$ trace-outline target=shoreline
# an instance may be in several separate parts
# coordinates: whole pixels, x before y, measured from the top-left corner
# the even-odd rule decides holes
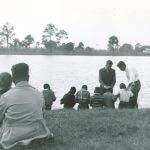
[[[101,50],[85,51],[86,50],[82,51],[74,50],[70,51],[64,50],[60,50],[54,49],[56,50],[40,49],[36,49],[30,48],[26,49],[22,49],[0,48],[0,55],[42,55],[55,56],[59,55],[57,56],[65,56],[63,55],[68,56],[150,56],[150,53],[140,52],[131,51],[131,52],[126,51],[126,52],[124,51],[122,51],[118,52],[120,51],[113,52],[105,50]]]

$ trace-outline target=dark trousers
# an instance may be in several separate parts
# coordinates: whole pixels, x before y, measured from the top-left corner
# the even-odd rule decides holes
[[[134,87],[133,85],[131,92],[132,90],[133,95],[130,99],[129,103],[129,107],[132,108],[138,108],[137,100],[138,98],[138,94],[141,88],[141,84],[139,80],[137,82],[136,80]]]
[[[46,105],[45,108],[47,110],[51,110],[52,105]]]
[[[89,105],[85,103],[79,103],[78,108],[79,109],[89,109]]]
[[[126,102],[120,101],[119,106],[120,109],[127,108],[129,108],[129,102]]]

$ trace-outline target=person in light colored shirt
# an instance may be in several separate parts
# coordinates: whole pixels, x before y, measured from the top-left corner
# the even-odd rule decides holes
[[[139,76],[135,68],[128,68],[126,64],[124,63],[126,62],[120,61],[117,65],[121,71],[125,71],[126,72],[126,76],[129,84],[128,87],[129,88],[131,88],[131,90],[133,93],[133,97],[131,98],[129,104],[130,102],[130,108],[138,108],[138,105],[137,101],[139,92],[141,88],[141,82],[140,84]]]
[[[29,77],[29,68],[27,64],[23,63],[20,63],[13,66],[12,67],[11,72],[12,70],[12,75],[13,81],[16,86],[5,93],[0,97],[0,121],[2,125],[0,129],[0,144],[4,149],[8,149],[16,145],[28,145],[31,141],[35,139],[46,138],[53,135],[49,130],[46,125],[45,121],[43,117],[43,108],[44,102],[42,94],[28,83]]]
[[[129,108],[129,103],[130,99],[133,95],[133,93],[131,92],[132,91],[125,87],[127,86],[123,83],[121,83],[120,86],[120,90],[116,96],[119,97],[120,103],[119,104],[119,108]]]

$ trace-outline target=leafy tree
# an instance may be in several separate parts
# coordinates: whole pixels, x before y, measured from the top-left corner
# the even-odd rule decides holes
[[[66,31],[62,29],[61,30],[60,29],[58,33],[56,33],[56,39],[57,39],[59,44],[63,43],[63,39],[68,39],[68,35]]]
[[[9,44],[10,46],[10,41],[14,38],[12,37],[16,34],[13,32],[14,28],[14,27],[9,24],[11,23],[6,22],[1,29],[0,33],[1,37],[2,35],[3,41],[6,41],[7,49]]]
[[[78,50],[83,50],[84,48],[84,46],[83,42],[79,42],[78,46],[75,48]]]
[[[114,36],[114,35],[110,37],[108,43],[108,49],[113,51],[117,49],[115,48],[118,46],[119,42],[119,41],[117,37],[118,36]]]
[[[13,42],[12,47],[15,48],[19,48],[21,45],[20,46],[21,42],[18,38],[14,38],[16,39],[13,39]]]
[[[94,50],[94,49],[88,46],[84,49],[87,51],[90,51]]]
[[[4,38],[0,37],[0,46],[2,46],[4,42]]]
[[[68,43],[63,45],[63,49],[69,51],[69,52],[74,50],[74,46],[75,44],[71,42]]]
[[[46,48],[52,50],[57,48],[57,43],[55,41],[51,40],[52,41],[49,41],[44,44]]]
[[[34,38],[30,35],[32,34],[30,34],[26,36],[22,42],[22,46],[26,48],[29,48],[31,44],[35,43],[34,42]]]
[[[54,26],[56,25],[51,24],[47,24],[47,25],[44,30],[43,32],[44,34],[42,37],[42,41],[51,41],[53,36],[56,35],[57,30],[59,30]]]
[[[38,48],[39,48],[40,44],[41,43],[37,41],[35,44],[35,47]]]
[[[133,51],[133,46],[130,44],[126,43],[122,45],[119,49],[119,51],[129,52]]]
[[[138,42],[135,46],[135,51],[139,52],[143,52],[144,50],[143,46],[139,43]]]

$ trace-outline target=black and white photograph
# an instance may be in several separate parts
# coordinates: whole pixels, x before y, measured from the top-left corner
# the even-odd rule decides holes
[[[0,0],[0,150],[150,150],[150,133],[148,132],[150,128],[150,22],[150,2],[146,0],[58,0]]]

